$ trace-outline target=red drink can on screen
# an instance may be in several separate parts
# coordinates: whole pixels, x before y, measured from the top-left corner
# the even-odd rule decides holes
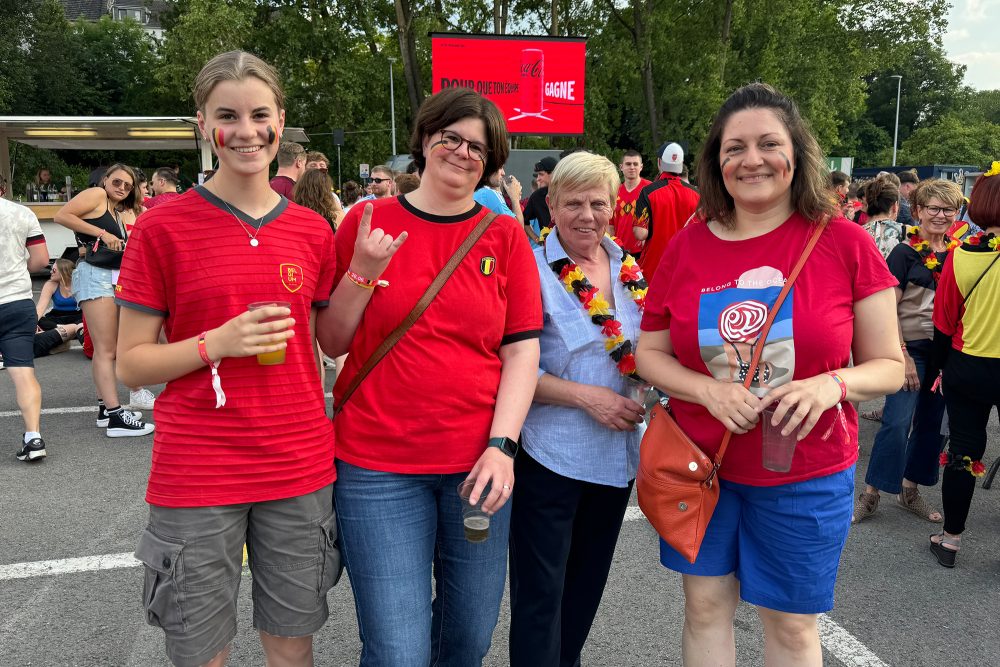
[[[537,114],[543,112],[544,78],[544,52],[539,49],[522,49],[521,54],[520,97],[521,102],[520,113],[525,114]]]

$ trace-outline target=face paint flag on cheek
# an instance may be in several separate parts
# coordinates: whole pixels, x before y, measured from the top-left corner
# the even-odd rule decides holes
[[[275,130],[272,126],[268,125],[267,129],[268,135],[268,144],[274,144],[277,138],[277,135]]]
[[[218,128],[213,128],[212,133],[212,137],[214,145],[218,148],[224,148],[224,133],[222,129]]]
[[[788,157],[785,153],[781,152],[780,151],[780,155],[784,158],[786,165],[786,167],[787,171],[791,172],[792,170],[792,166]]]

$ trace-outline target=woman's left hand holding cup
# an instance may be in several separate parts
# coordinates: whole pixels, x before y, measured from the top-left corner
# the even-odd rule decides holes
[[[482,507],[484,511],[491,515],[500,510],[510,497],[512,492],[514,481],[513,458],[496,447],[487,447],[485,452],[479,458],[466,479],[475,481],[475,486],[469,498],[473,500],[478,499],[486,485],[490,482],[490,492]]]
[[[773,421],[784,425],[781,432],[786,436],[790,435],[798,429],[797,438],[800,442],[811,432],[825,411],[836,406],[840,402],[841,391],[836,381],[828,375],[822,374],[807,379],[794,381],[770,391],[761,401],[757,409],[760,414],[769,406],[775,406]],[[787,414],[788,420],[784,422]]]

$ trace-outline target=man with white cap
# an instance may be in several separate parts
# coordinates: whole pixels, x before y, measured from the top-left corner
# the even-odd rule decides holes
[[[646,242],[638,262],[647,281],[652,280],[661,257],[670,240],[690,219],[698,205],[699,197],[697,189],[680,179],[684,164],[684,151],[678,143],[669,142],[660,147],[657,155],[660,174],[656,181],[644,188],[640,193],[636,203],[634,233],[636,238]]]

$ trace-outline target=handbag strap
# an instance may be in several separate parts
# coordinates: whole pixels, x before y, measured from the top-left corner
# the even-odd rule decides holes
[[[367,376],[421,316],[475,244],[482,236],[498,214],[494,212],[488,212],[457,249],[420,298],[407,316],[382,342],[365,362],[346,389],[339,403],[334,409],[333,416],[336,417],[342,410],[349,399]]]
[[[978,278],[964,298],[963,301],[967,304],[975,290],[986,275],[1000,259],[1000,254],[998,254]],[[954,263],[954,255],[952,260]]]
[[[759,363],[769,331],[782,305],[810,254],[813,250],[828,223],[828,218],[824,218],[816,227],[768,314],[760,333],[758,343],[755,348],[749,368],[743,383],[744,388],[749,389],[758,368]],[[714,459],[715,463],[712,475],[718,470],[732,437],[733,433],[726,429],[721,445]]]

